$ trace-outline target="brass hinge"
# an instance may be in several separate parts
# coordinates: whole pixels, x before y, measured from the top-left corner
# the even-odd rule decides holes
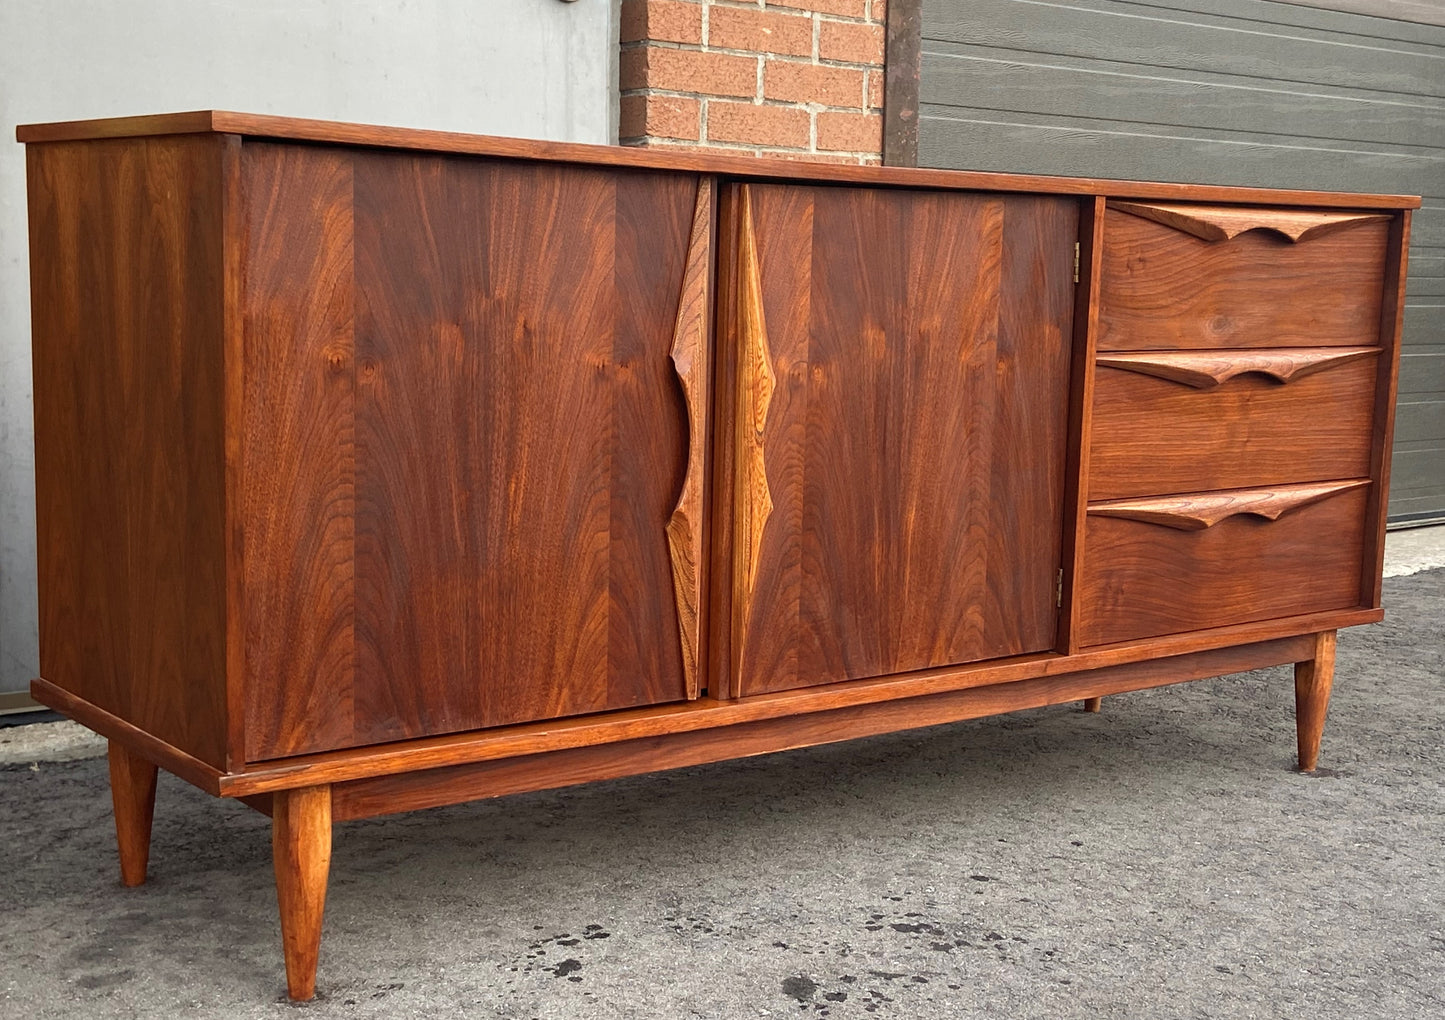
[[[1060,567],[1057,572],[1056,587],[1056,607],[1061,608],[1062,604],[1064,570]]]
[[[1081,255],[1079,242],[1075,242],[1074,249],[1073,276],[1073,282],[1076,284],[1080,282],[1080,259]]]

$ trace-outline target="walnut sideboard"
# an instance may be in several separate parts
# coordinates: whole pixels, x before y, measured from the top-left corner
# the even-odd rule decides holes
[[[333,822],[744,756],[1074,700],[1294,662],[1300,769],[1315,768],[1339,627],[1379,621],[1386,499],[1411,198],[761,161],[203,112],[20,127],[28,151],[42,674],[33,696],[107,737],[123,882],[145,880],[157,767],[270,815],[288,987],[297,1000],[313,995]]]

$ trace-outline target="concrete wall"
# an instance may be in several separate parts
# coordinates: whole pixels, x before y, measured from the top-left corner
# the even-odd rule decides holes
[[[209,108],[600,143],[615,139],[616,21],[611,0],[150,0],[3,0],[0,4],[0,346],[0,692],[24,689],[38,669],[29,315],[23,148],[13,142],[16,123]]]

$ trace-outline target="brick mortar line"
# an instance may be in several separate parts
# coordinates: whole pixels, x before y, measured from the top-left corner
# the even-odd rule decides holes
[[[745,2],[741,0],[681,0],[681,2],[696,3],[702,6],[712,6],[740,10],[749,10],[764,13],[776,13],[783,16],[822,17],[843,22],[885,25],[885,19],[874,17],[871,0],[865,6],[865,14],[861,17],[838,14],[802,7],[765,7],[757,3]]]
[[[814,102],[803,103],[792,101],[769,99],[760,100],[743,96],[732,96],[709,93],[683,92],[645,87],[638,89],[623,90],[620,94],[620,98],[656,96],[664,98],[678,98],[698,100],[703,102],[720,101],[746,105],[796,109],[812,113],[842,113],[857,114],[882,112],[880,107],[833,106]]]
[[[720,47],[713,47],[696,43],[680,43],[664,40],[641,40],[620,44],[620,50],[626,52],[649,48],[679,52],[700,53],[749,58],[762,58],[782,63],[859,70],[884,70],[887,62],[873,63],[804,56],[770,51]]]

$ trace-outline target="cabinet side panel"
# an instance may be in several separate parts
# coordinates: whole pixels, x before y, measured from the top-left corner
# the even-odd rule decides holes
[[[223,413],[223,228],[222,137],[203,135],[31,145],[28,151],[34,369],[41,672],[45,680],[214,766],[226,766],[226,629]]]
[[[245,142],[242,151],[242,172],[247,200],[247,270],[243,302],[245,340],[242,516],[244,533],[247,757],[253,760],[349,744],[353,730],[355,445],[354,438],[353,236],[351,155],[344,149]]]

